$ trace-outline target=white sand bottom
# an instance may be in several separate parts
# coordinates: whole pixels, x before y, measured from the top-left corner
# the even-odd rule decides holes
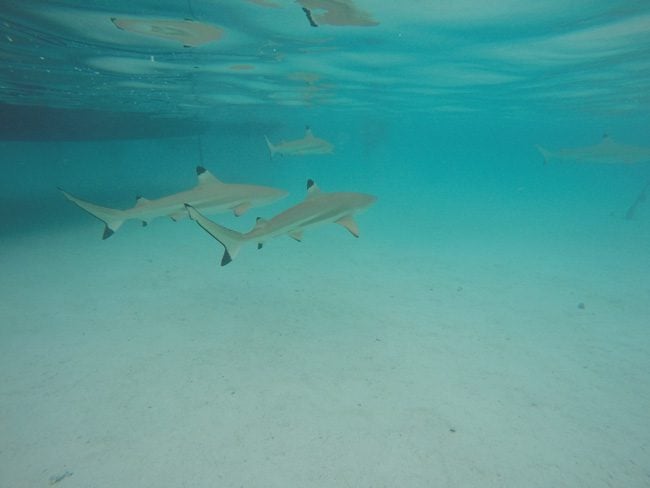
[[[509,259],[454,250],[435,252],[421,248],[377,247],[377,236],[355,240],[336,229],[321,229],[303,244],[278,239],[260,251],[247,247],[229,267],[219,268],[220,248],[206,235],[188,228],[193,223],[156,222],[146,229],[127,228],[103,243],[97,222],[76,230],[4,241],[1,245],[0,366],[0,487],[46,487],[51,476],[73,473],[56,484],[62,487],[590,487],[650,487],[649,454],[650,371],[648,270],[623,261],[596,269],[583,263],[572,267],[551,258],[532,259],[535,249]],[[332,245],[317,245],[325,237]]]

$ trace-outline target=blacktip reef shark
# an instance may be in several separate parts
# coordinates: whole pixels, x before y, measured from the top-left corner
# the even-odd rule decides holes
[[[223,245],[224,251],[220,266],[225,266],[236,257],[242,245],[248,242],[257,242],[259,250],[267,240],[280,235],[288,235],[297,241],[301,241],[304,229],[327,223],[337,223],[343,226],[355,237],[359,236],[358,226],[354,219],[355,214],[366,209],[376,201],[376,196],[360,193],[338,192],[321,192],[317,185],[311,180],[307,181],[307,195],[304,201],[282,212],[269,220],[258,218],[256,223],[252,230],[246,233],[237,232],[219,225],[208,219],[190,204],[186,205],[190,218]]]
[[[314,136],[311,128],[307,125],[304,138],[287,141],[283,141],[275,145],[271,143],[267,136],[264,136],[272,159],[275,154],[290,156],[297,156],[331,154],[334,150],[334,145],[326,140]]]
[[[557,151],[550,151],[538,145],[535,145],[544,158],[544,165],[552,161],[561,161],[585,163],[616,164],[634,164],[644,162],[650,162],[650,148],[620,144],[615,142],[612,138],[605,134],[599,143],[591,146],[569,148],[561,149]]]
[[[250,208],[269,204],[288,195],[285,191],[269,187],[243,184],[231,184],[222,182],[202,166],[198,166],[196,170],[198,182],[194,188],[157,199],[149,200],[139,196],[134,207],[124,210],[103,207],[77,198],[59,188],[65,197],[106,224],[102,239],[110,237],[127,220],[136,219],[142,221],[144,227],[154,218],[166,216],[176,220],[188,216],[184,205],[188,203],[209,213],[220,213],[231,211],[238,217]]]

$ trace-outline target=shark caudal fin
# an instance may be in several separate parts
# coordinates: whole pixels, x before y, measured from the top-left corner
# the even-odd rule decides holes
[[[266,135],[264,136],[270,155],[270,156],[272,160],[275,153],[276,153],[277,149],[270,141]]]
[[[552,153],[539,145],[535,145],[535,146],[542,156],[543,158],[544,165],[547,165],[552,157]]]
[[[126,219],[122,210],[104,207],[79,199],[59,188],[58,188],[66,198],[101,221],[105,222],[105,228],[102,238],[106,239],[119,229]]]
[[[224,246],[224,253],[221,262],[221,266],[224,266],[231,262],[237,255],[241,247],[245,241],[241,233],[223,227],[208,219],[193,207],[186,203],[185,206],[191,219],[195,222]]]

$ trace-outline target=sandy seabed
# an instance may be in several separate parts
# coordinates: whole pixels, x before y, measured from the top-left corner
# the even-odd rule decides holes
[[[156,222],[144,230],[129,225],[107,241],[100,241],[100,224],[89,219],[86,225],[1,241],[0,369],[0,487],[42,487],[68,472],[56,485],[63,487],[568,487],[650,487],[650,331],[650,265],[638,254],[612,251],[619,243],[595,244],[590,255],[565,249],[560,260],[552,245],[536,249],[485,242],[479,255],[475,245],[397,243],[373,228],[356,241],[334,226],[312,231],[301,244],[279,238],[260,251],[248,246],[229,267],[219,268],[220,247],[190,222]],[[628,223],[618,222],[621,243],[628,242]],[[603,254],[617,259],[594,264]]]

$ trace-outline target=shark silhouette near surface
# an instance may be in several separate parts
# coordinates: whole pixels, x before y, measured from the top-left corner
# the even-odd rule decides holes
[[[334,151],[334,145],[323,139],[314,136],[310,127],[306,127],[305,135],[303,138],[289,141],[283,141],[275,145],[271,143],[266,135],[265,138],[271,157],[277,154],[289,156],[299,156],[314,155],[329,154]]]
[[[556,151],[551,151],[540,146],[535,145],[544,158],[544,164],[548,164],[553,161],[559,161],[585,163],[614,164],[633,164],[645,162],[650,162],[650,148],[622,144],[616,143],[609,135],[604,135],[601,141],[597,144],[590,146],[579,147],[560,149]]]
[[[269,204],[286,196],[288,192],[270,187],[241,184],[228,184],[219,180],[203,167],[196,167],[198,182],[195,188],[156,199],[149,200],[141,197],[137,198],[135,206],[125,210],[116,209],[100,206],[80,199],[59,188],[65,197],[92,215],[105,223],[103,239],[110,237],[127,220],[136,219],[142,221],[143,225],[147,225],[152,219],[165,216],[177,220],[187,216],[185,204],[188,203],[209,213],[220,213],[231,211],[238,217],[250,208]]]
[[[258,218],[254,228],[246,233],[237,232],[219,225],[208,219],[190,204],[186,205],[190,217],[194,220],[207,232],[223,245],[224,253],[221,262],[222,267],[231,262],[237,255],[242,245],[248,242],[256,242],[259,250],[267,240],[280,235],[288,235],[297,241],[301,241],[304,229],[321,224],[330,223],[339,223],[357,238],[359,234],[358,227],[353,217],[359,212],[366,209],[376,201],[375,196],[359,193],[335,192],[322,192],[312,180],[308,180],[307,185],[307,195],[304,201],[290,208],[268,220]]]

